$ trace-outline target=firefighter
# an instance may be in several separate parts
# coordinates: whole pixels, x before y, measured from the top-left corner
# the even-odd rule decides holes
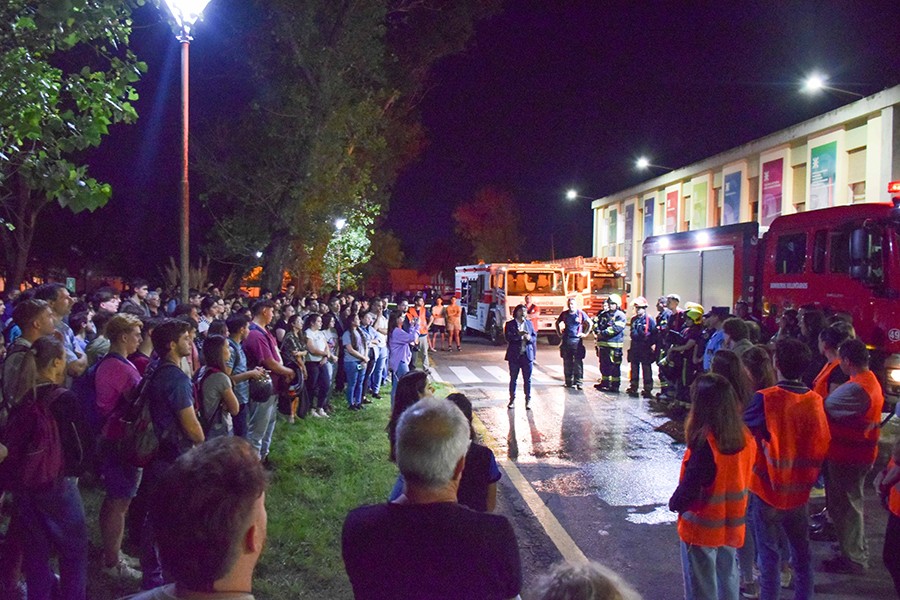
[[[668,369],[667,354],[671,344],[668,334],[669,330],[669,324],[673,315],[672,311],[667,306],[668,300],[667,296],[660,296],[657,301],[656,307],[658,312],[656,318],[656,339],[654,359],[659,368],[660,391],[656,398],[661,401],[666,401],[669,399],[671,382],[675,377],[667,373]]]
[[[640,296],[634,300],[635,314],[630,323],[630,334],[631,344],[628,355],[631,368],[630,385],[626,392],[629,396],[638,397],[639,372],[643,371],[643,386],[642,397],[652,399],[653,377],[651,366],[654,359],[656,336],[656,321],[647,313],[648,303],[644,297]]]
[[[627,326],[626,314],[619,308],[621,304],[621,297],[617,294],[611,294],[607,300],[609,308],[596,316],[594,332],[597,340],[596,347],[599,359],[601,374],[601,382],[595,385],[595,389],[616,393],[620,392],[621,366],[623,356],[624,332]]]

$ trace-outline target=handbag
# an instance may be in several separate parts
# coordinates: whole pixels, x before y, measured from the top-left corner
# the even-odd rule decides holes
[[[267,373],[264,377],[257,379],[249,379],[249,392],[250,400],[254,402],[266,402],[274,393],[274,388],[271,377]]]

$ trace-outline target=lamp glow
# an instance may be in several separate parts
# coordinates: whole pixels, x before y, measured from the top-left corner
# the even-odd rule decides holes
[[[198,19],[200,19],[204,10],[211,0],[164,0],[167,6],[184,34],[189,35],[191,29]]]
[[[826,79],[822,75],[818,74],[812,74],[807,78],[805,82],[804,89],[807,92],[816,92],[821,90],[825,87],[826,83]]]
[[[696,240],[698,244],[705,245],[709,243],[710,239],[709,233],[705,231],[701,231],[696,234]]]
[[[566,194],[566,198],[569,200],[575,200],[578,196],[578,195],[577,191],[573,189],[569,189]]]
[[[648,158],[642,156],[638,158],[635,164],[638,169],[645,169],[649,167],[650,165],[649,159],[646,159]]]

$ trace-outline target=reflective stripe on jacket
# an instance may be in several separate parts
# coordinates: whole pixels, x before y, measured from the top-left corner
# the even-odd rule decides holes
[[[745,447],[737,453],[727,455],[720,452],[712,434],[707,434],[707,440],[712,451],[716,469],[715,479],[711,485],[703,488],[701,497],[696,503],[696,507],[680,514],[678,520],[678,532],[681,540],[689,544],[711,547],[728,546],[738,548],[744,545],[748,491],[752,469],[756,454],[756,446],[750,432],[745,427]],[[681,474],[682,479],[691,452],[689,448],[685,454],[682,465]]]
[[[823,401],[820,395],[810,390],[801,395],[778,386],[774,386],[760,391],[763,397],[766,427],[770,435],[768,440],[760,439],[750,486],[750,490],[771,506],[784,510],[791,509],[806,503],[811,489],[818,477],[822,463],[828,450],[830,437]]]
[[[829,418],[829,425],[831,436],[831,442],[827,456],[828,460],[836,463],[852,465],[873,465],[877,457],[880,432],[880,419],[884,401],[880,383],[872,371],[868,370],[850,377],[849,381],[857,384],[866,392],[870,400],[868,410],[861,415],[836,421]]]

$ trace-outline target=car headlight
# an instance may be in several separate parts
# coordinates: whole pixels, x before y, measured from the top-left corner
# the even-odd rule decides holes
[[[893,384],[900,385],[900,369],[890,369],[887,373],[887,377],[889,381]]]

